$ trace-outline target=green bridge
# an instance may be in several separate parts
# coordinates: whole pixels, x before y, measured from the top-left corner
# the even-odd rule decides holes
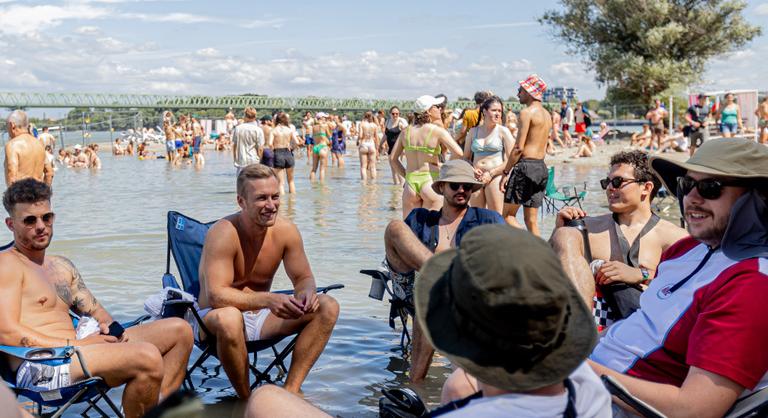
[[[336,111],[361,111],[377,109],[388,109],[394,105],[406,110],[412,110],[413,101],[346,98],[300,97],[272,97],[251,95],[215,96],[189,95],[116,94],[88,93],[36,93],[0,92],[0,108],[68,108],[81,107],[105,109],[116,109],[120,108],[135,109],[147,108],[158,109],[243,109],[247,107],[253,107],[257,109],[283,110]],[[449,108],[472,108],[476,105],[471,101],[455,101],[449,103]],[[506,102],[505,107],[519,111],[523,106],[517,102]]]

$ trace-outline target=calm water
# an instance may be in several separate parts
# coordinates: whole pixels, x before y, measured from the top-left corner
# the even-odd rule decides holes
[[[318,285],[341,283],[347,287],[331,294],[341,302],[341,315],[330,342],[303,386],[307,400],[334,415],[345,416],[375,416],[381,388],[406,385],[408,364],[399,348],[399,331],[390,330],[387,322],[388,304],[367,298],[369,283],[357,270],[376,267],[383,258],[383,231],[388,221],[399,218],[401,188],[390,184],[389,166],[384,162],[379,163],[378,180],[364,184],[360,183],[358,158],[348,153],[346,169],[331,168],[324,184],[309,183],[306,159],[297,160],[296,177],[297,194],[283,198],[280,212],[298,224]],[[206,165],[200,169],[189,166],[170,168],[164,160],[140,161],[131,157],[114,157],[102,152],[103,169],[99,171],[60,169],[55,173],[53,206],[57,215],[53,243],[48,253],[66,255],[77,265],[86,282],[105,307],[119,320],[129,320],[142,313],[144,299],[159,290],[166,257],[165,219],[167,210],[176,210],[202,221],[213,220],[237,210],[234,191],[235,177],[230,154],[208,151]],[[211,363],[205,371],[193,377],[210,417],[241,417],[243,404],[236,402],[223,372]],[[605,174],[605,169],[566,165],[557,168],[558,183],[588,183],[589,193],[585,207],[593,213],[605,202],[597,180]],[[440,388],[450,369],[446,359],[437,357],[425,383],[415,388],[431,404],[438,402]],[[542,233],[548,237],[554,221],[553,215],[544,215]],[[280,268],[275,288],[288,288],[290,283]],[[4,227],[0,242],[9,242],[13,237]]]

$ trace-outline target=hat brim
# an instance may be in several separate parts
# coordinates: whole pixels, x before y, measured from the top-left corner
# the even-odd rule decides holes
[[[482,188],[484,184],[474,179],[470,181],[464,179],[452,178],[450,177],[445,179],[433,181],[431,185],[433,191],[439,195],[444,195],[440,190],[439,185],[442,183],[458,183],[473,184],[472,193]]]
[[[575,287],[570,286],[569,303],[572,311],[564,332],[565,338],[561,345],[528,370],[518,370],[511,373],[500,366],[486,366],[476,363],[472,358],[482,358],[489,349],[469,338],[459,328],[453,316],[454,302],[448,287],[449,271],[454,260],[458,255],[458,250],[451,249],[432,256],[421,270],[418,278],[415,283],[416,290],[414,299],[417,319],[420,323],[423,333],[433,346],[450,360],[480,381],[508,391],[527,391],[562,382],[587,358],[596,344],[597,336],[593,317]]]
[[[690,171],[717,176],[746,179],[751,178],[757,179],[766,177],[761,175],[747,175],[735,173],[730,173],[710,167],[702,165],[676,161],[668,157],[656,156],[649,157],[649,165],[652,171],[660,178],[671,195],[677,196],[677,177],[685,176],[688,171]]]

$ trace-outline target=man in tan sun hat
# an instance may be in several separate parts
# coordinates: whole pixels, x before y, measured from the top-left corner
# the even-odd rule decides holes
[[[520,113],[520,126],[517,142],[511,154],[503,171],[504,177],[499,184],[501,191],[505,193],[503,215],[509,224],[518,228],[522,227],[515,218],[520,206],[524,207],[524,221],[527,229],[535,235],[540,236],[537,218],[538,209],[542,204],[548,178],[548,169],[544,162],[548,140],[552,126],[552,119],[548,110],[543,107],[541,103],[543,93],[546,89],[546,83],[534,73],[526,79],[519,82],[518,96],[521,103],[527,106]]]
[[[503,223],[503,218],[496,212],[481,208],[469,207],[469,200],[472,193],[482,187],[483,183],[476,179],[473,167],[465,160],[451,160],[442,165],[438,178],[431,186],[435,192],[443,196],[443,208],[437,212],[422,208],[415,208],[404,221],[394,220],[388,225],[385,232],[385,242],[386,258],[379,270],[392,280],[393,286],[400,289],[411,307],[410,312],[412,316],[412,289],[417,270],[435,253],[458,247],[464,234],[477,225]],[[411,381],[421,381],[425,377],[434,351],[423,337],[418,326],[414,324],[410,375]]]
[[[649,164],[671,193],[678,197],[690,237],[682,239],[663,253],[655,278],[640,298],[640,309],[625,319],[613,325],[602,338],[590,357],[592,367],[597,373],[614,377],[633,395],[668,416],[721,417],[740,398],[768,385],[768,358],[764,351],[768,343],[768,305],[765,301],[768,294],[768,210],[765,205],[768,194],[768,148],[745,138],[707,140],[685,164],[665,157],[651,157]]]

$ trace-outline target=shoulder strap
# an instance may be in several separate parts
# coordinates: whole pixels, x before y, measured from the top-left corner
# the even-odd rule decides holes
[[[572,382],[569,378],[566,378],[564,382],[567,392],[568,399],[566,408],[563,414],[563,418],[577,418],[576,403],[576,393],[575,388]]]
[[[628,265],[637,268],[639,260],[640,240],[645,235],[659,222],[660,218],[653,212],[651,216],[630,247],[629,243],[620,229],[617,216],[614,212],[612,216],[614,221],[614,226],[624,262]]]

